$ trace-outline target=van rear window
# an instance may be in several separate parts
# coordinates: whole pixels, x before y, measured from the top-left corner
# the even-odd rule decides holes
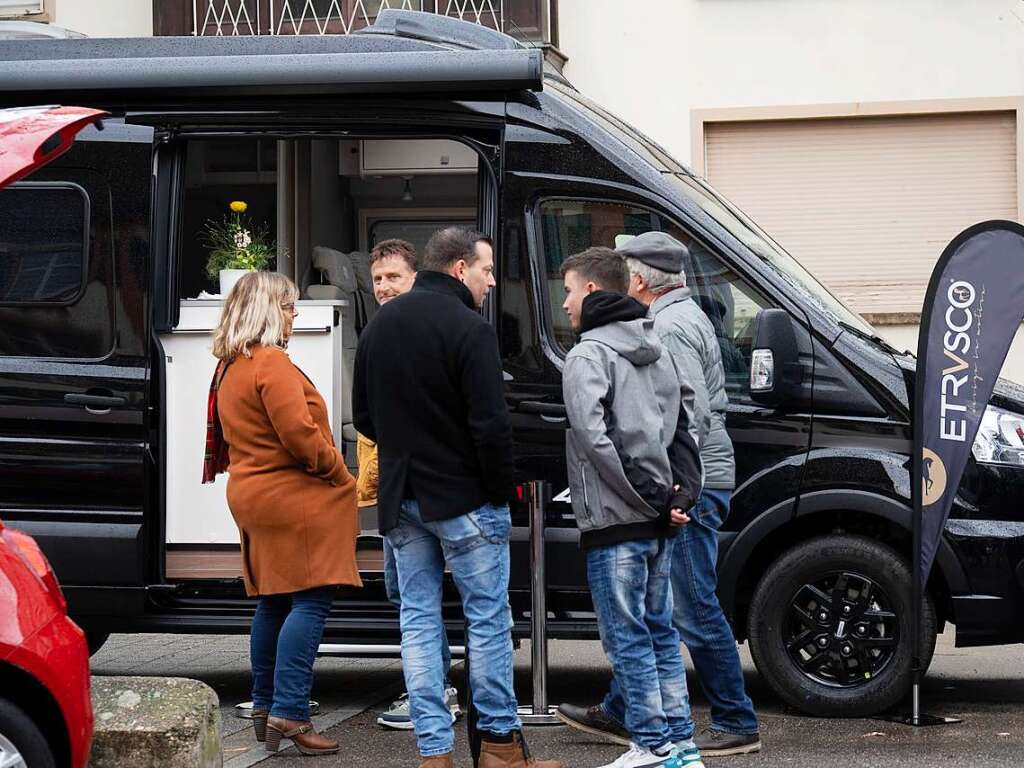
[[[89,199],[84,189],[72,183],[45,183],[27,182],[0,191],[0,305],[45,304],[69,305],[75,302],[84,291],[87,260],[87,223],[89,219]]]

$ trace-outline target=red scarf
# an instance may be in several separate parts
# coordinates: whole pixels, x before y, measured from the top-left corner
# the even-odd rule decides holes
[[[207,412],[207,430],[203,470],[202,483],[212,483],[218,474],[226,472],[229,466],[228,444],[224,439],[222,429],[219,418],[217,400],[219,387],[230,363],[221,361],[215,371],[209,390]]]

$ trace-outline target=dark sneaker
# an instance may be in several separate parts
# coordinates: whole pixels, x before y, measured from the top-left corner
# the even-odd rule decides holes
[[[705,756],[719,756],[740,755],[761,751],[762,745],[758,734],[735,734],[709,728],[697,735],[694,741],[701,754]]]
[[[588,733],[602,737],[619,744],[627,746],[631,744],[630,734],[625,727],[607,715],[601,706],[597,705],[587,708],[577,706],[570,704],[560,704],[557,709],[557,717],[569,726]]]

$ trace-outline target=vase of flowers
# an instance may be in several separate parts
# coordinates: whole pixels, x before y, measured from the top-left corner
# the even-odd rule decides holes
[[[208,221],[204,231],[204,241],[209,253],[206,270],[209,279],[219,281],[220,293],[225,298],[240,277],[247,272],[265,269],[276,254],[276,245],[270,238],[266,227],[257,227],[244,215],[248,204],[243,201],[232,201],[229,206],[231,212],[222,219]]]

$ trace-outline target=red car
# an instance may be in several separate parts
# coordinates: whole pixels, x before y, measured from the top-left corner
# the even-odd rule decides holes
[[[39,768],[84,768],[88,759],[93,730],[87,643],[82,630],[68,618],[63,594],[48,562],[32,537],[0,524],[0,766]],[[81,108],[41,107],[28,109],[0,110],[0,189],[66,152],[78,131],[105,113]]]

